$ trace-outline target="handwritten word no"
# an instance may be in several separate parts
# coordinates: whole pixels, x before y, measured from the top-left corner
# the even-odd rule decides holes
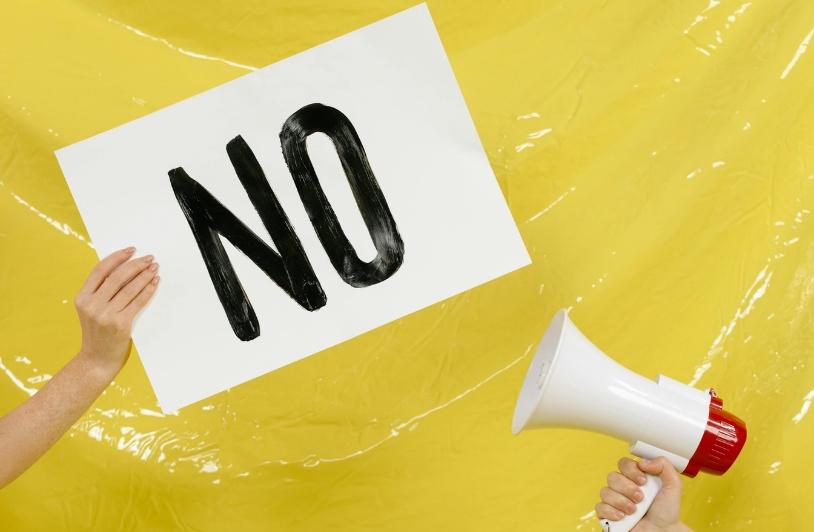
[[[283,155],[311,223],[336,272],[349,285],[360,288],[377,284],[391,277],[403,263],[404,245],[388,205],[370,166],[360,139],[348,118],[335,108],[316,103],[299,109],[285,121],[280,134]],[[181,167],[168,171],[170,182],[178,202],[189,224],[219,298],[235,335],[242,341],[250,341],[260,336],[260,326],[253,308],[237,276],[219,237],[226,238],[304,309],[314,311],[326,305],[327,297],[294,230],[251,149],[240,135],[227,143],[226,151],[239,179],[278,251],[271,248]],[[323,133],[332,141],[377,253],[371,262],[362,262],[345,234],[320,184],[307,150],[306,138],[317,131]]]

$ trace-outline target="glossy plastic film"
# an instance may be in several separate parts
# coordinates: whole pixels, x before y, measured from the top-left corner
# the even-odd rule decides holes
[[[814,3],[801,0],[539,1],[427,3],[490,161],[533,261],[533,265],[182,410],[161,415],[137,353],[90,411],[40,462],[0,493],[0,528],[7,530],[201,531],[600,530],[592,506],[626,444],[595,434],[558,429],[511,434],[512,410],[532,354],[554,312],[565,306],[586,337],[615,360],[648,379],[660,373],[702,389],[713,388],[750,429],[745,449],[727,474],[686,479],[682,518],[695,530],[807,530],[813,503],[814,381],[814,49]],[[411,2],[108,2],[97,0],[0,2],[0,413],[9,411],[37,390],[77,352],[81,338],[72,300],[97,258],[52,152],[412,6]]]

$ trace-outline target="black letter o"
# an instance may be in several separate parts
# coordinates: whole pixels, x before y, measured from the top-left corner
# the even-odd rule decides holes
[[[284,158],[296,185],[299,195],[318,237],[338,274],[345,282],[354,287],[364,287],[379,283],[393,275],[403,263],[404,245],[391,212],[370,166],[361,142],[353,126],[347,117],[335,108],[316,103],[306,106],[291,115],[283,125],[280,136]],[[306,138],[316,132],[324,133],[333,143],[377,253],[376,257],[370,262],[363,262],[346,236],[319,182],[307,151]]]

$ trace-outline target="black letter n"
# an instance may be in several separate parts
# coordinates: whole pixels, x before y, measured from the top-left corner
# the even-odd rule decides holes
[[[239,281],[218,235],[222,235],[247,256],[281,288],[306,310],[313,311],[325,306],[327,299],[295,232],[271,188],[254,154],[240,135],[227,144],[227,153],[244,188],[278,250],[279,254],[267,245],[201,185],[193,179],[180,167],[169,171],[170,182],[178,202],[190,226],[220,300],[235,334],[241,341],[249,341],[260,336],[258,319]]]

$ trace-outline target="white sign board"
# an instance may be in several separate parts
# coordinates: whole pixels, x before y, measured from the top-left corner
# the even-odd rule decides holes
[[[162,283],[154,299],[138,319],[132,336],[163,411],[172,411],[313,354],[531,263],[494,177],[426,6],[422,4],[154,113],[58,151],[57,157],[100,258],[129,244],[154,255],[161,266]]]

